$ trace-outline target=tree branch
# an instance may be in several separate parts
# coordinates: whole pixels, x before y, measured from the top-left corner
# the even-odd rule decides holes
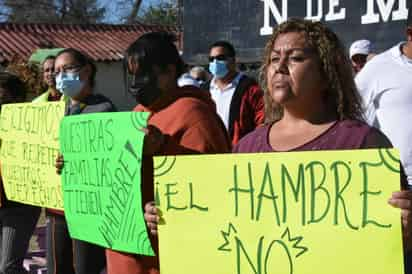
[[[134,22],[136,18],[140,8],[142,1],[143,0],[135,0],[133,4],[132,9],[127,19],[127,23],[129,23],[129,24]]]

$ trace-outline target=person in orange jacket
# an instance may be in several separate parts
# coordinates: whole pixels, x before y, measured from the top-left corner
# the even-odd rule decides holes
[[[172,155],[202,153],[222,153],[230,151],[230,141],[223,124],[216,112],[215,105],[208,93],[203,92],[194,86],[178,87],[177,80],[184,70],[184,64],[173,42],[173,38],[170,34],[158,32],[144,34],[130,45],[125,54],[126,72],[130,75],[129,90],[135,97],[138,103],[134,110],[150,112],[148,126],[141,130],[146,133],[143,150],[144,159],[142,166],[142,205],[154,199],[153,180],[153,162],[151,157],[155,155]],[[159,273],[158,257],[148,257],[125,253],[107,249],[106,253],[108,274],[155,274]],[[157,237],[151,237],[152,245],[157,252]]]

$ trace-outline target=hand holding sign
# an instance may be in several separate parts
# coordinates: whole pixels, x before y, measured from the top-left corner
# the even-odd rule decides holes
[[[155,203],[156,202],[152,201],[145,204],[145,210],[144,217],[146,224],[149,229],[151,234],[153,235],[157,235],[157,226],[159,222],[160,217],[158,215],[158,210],[155,205]]]
[[[402,190],[404,191],[394,192],[388,202],[390,204],[394,207],[402,209],[401,210],[402,228],[404,244],[404,247],[407,251],[412,249],[412,190]]]
[[[145,135],[143,149],[143,154],[146,155],[150,156],[154,155],[159,152],[162,146],[164,145],[166,137],[165,136],[158,128],[152,125],[148,125],[147,127],[141,129],[141,130]]]
[[[56,172],[57,174],[61,174],[64,164],[64,162],[63,155],[59,153],[56,159],[55,168],[56,166]]]

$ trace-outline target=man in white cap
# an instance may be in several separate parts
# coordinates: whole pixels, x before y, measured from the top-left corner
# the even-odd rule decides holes
[[[352,43],[352,44],[349,51],[353,69],[355,74],[356,74],[363,68],[367,61],[367,58],[370,53],[371,49],[371,42],[368,40],[364,39],[362,40],[358,40]]]

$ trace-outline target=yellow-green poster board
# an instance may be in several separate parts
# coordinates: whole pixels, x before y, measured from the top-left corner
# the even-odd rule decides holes
[[[141,168],[144,134],[140,129],[146,126],[148,113],[136,112],[119,112],[115,113],[102,113],[67,116],[62,120],[60,132],[61,150],[64,157],[64,167],[62,171],[62,178],[65,215],[71,237],[93,243],[116,250],[146,255],[153,255],[143,216],[141,196]]]
[[[9,200],[16,201],[27,204],[58,209],[63,209],[63,201],[60,178],[56,173],[55,162],[59,149],[59,125],[64,113],[65,106],[63,102],[50,102],[48,103],[31,103],[7,104],[2,106],[0,120],[1,154],[0,158],[2,178],[6,195]]]
[[[154,168],[156,201],[161,212],[162,219],[158,229],[159,235],[160,269],[162,274],[190,273],[205,274],[352,274],[356,273],[369,274],[403,274],[402,242],[399,209],[392,208],[387,202],[392,192],[400,189],[398,152],[394,150],[353,150],[340,151],[243,154],[156,157]]]

